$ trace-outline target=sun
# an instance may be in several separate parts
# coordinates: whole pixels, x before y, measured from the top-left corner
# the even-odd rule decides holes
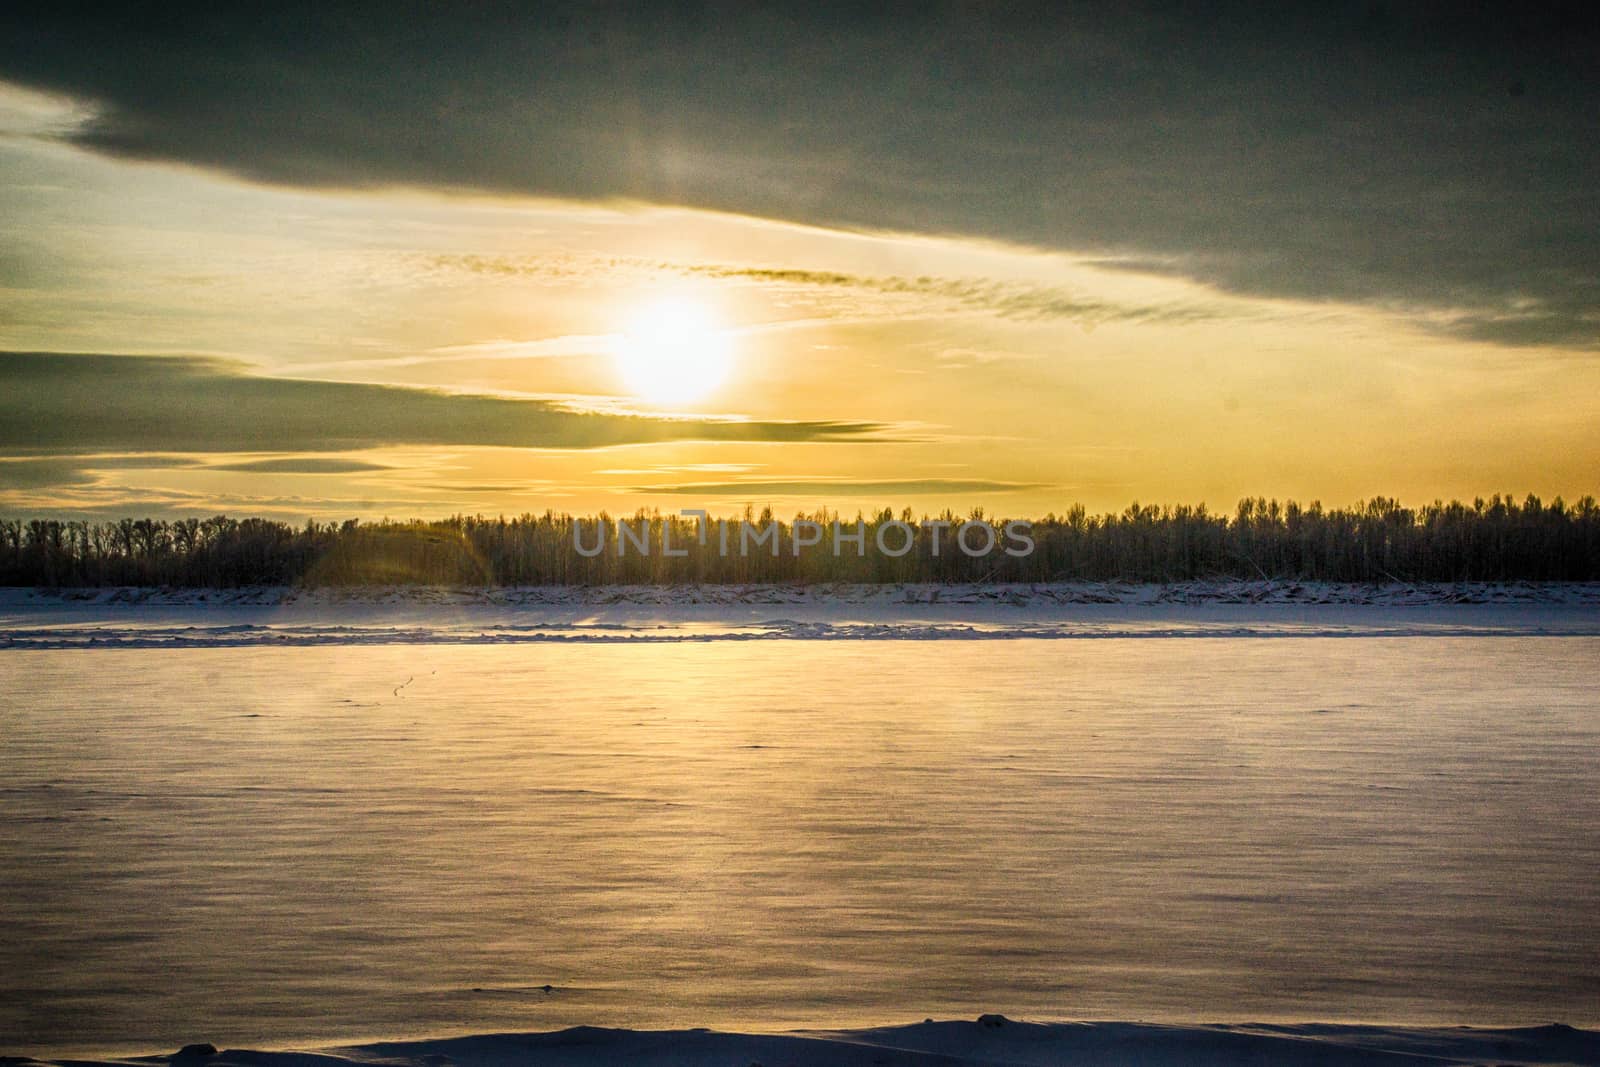
[[[639,399],[660,406],[675,406],[702,398],[722,384],[731,370],[732,352],[729,336],[705,305],[682,298],[664,298],[640,307],[631,318],[615,349],[616,367],[630,391]]]

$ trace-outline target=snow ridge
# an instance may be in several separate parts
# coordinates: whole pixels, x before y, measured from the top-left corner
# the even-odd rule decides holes
[[[958,584],[672,585],[457,587],[405,586],[312,587],[245,587],[234,589],[152,588],[24,589],[0,590],[0,607],[32,603],[194,605],[378,604],[536,606],[813,604],[818,605],[939,605],[984,604],[1017,606],[1068,604],[1140,605],[1145,604],[1217,605],[1240,604],[1417,606],[1455,604],[1540,604],[1600,606],[1600,583],[1483,582],[1366,584],[1275,580],[1200,580],[1170,583],[1082,582],[1035,584]]]
[[[1357,586],[1324,584],[1227,582],[1150,585],[1106,583],[1036,586],[938,586],[934,585],[429,588],[0,590],[0,649],[136,648],[411,644],[700,643],[715,641],[1005,640],[1009,639],[1600,636],[1600,585]]]

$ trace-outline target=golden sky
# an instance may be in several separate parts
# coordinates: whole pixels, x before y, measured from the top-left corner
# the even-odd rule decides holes
[[[820,226],[635,201],[567,200],[390,186],[356,189],[259,184],[200,166],[114,157],[71,142],[94,108],[66,96],[0,86],[0,351],[42,354],[1,356],[0,512],[63,515],[255,513],[287,518],[697,508],[984,510],[1013,515],[1142,502],[1203,502],[1226,509],[1246,494],[1346,503],[1378,493],[1418,501],[1509,491],[1575,497],[1594,490],[1600,455],[1600,365],[1580,346],[1495,344],[1459,330],[1449,302],[1312,299],[1233,292],[1105,247],[1074,252],[950,236]]]

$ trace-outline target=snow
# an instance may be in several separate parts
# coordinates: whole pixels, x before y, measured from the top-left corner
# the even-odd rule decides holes
[[[624,604],[670,606],[771,604],[855,606],[983,604],[1028,607],[1054,604],[1187,605],[1250,604],[1421,606],[1448,604],[1538,604],[1600,607],[1600,583],[1484,582],[1375,584],[1258,580],[1223,580],[1164,583],[1098,582],[945,585],[921,583],[784,585],[645,585],[485,587],[248,587],[232,589],[145,588],[0,589],[0,604],[47,603],[172,605],[405,604],[527,606],[595,606]]]
[[[1600,585],[1197,583],[1013,586],[720,586],[472,589],[0,590],[0,651],[8,696],[0,845],[18,918],[52,945],[0,946],[0,989],[31,998],[0,1010],[0,1053],[30,1051],[56,1062],[231,1067],[925,1064],[1600,1064],[1600,1033],[1556,1025],[1508,1028],[1290,1023],[1179,1024],[1189,1018],[1595,1023],[1583,969],[1593,957],[1592,639],[1600,636]],[[846,1030],[905,1012],[950,1015],[987,1006],[1058,1020],[1080,1013],[1153,1022],[941,1021]],[[149,1035],[222,1043],[263,1050],[84,1060],[79,1046],[146,1052]],[[1051,658],[1023,645],[790,646],[770,642],[1104,640]],[[1003,924],[969,935],[991,869],[1013,872]],[[351,1044],[363,1035],[439,1034],[442,1026],[502,1033]],[[852,701],[792,701],[817,677],[852,694]],[[562,987],[530,1006],[510,982],[522,973]],[[596,895],[585,848],[606,856],[615,877]],[[351,876],[332,890],[299,874],[328,862]],[[1298,955],[1328,982],[1283,989]],[[182,656],[56,650],[219,648]],[[277,922],[215,904],[255,899]],[[417,879],[368,879],[402,858]],[[729,921],[715,946],[704,946],[706,918]],[[555,1028],[579,1021],[671,1029]],[[856,910],[822,907],[843,886]],[[1382,641],[1483,636],[1537,641]],[[847,960],[821,951],[849,933]],[[923,893],[908,925],[908,886]]]
[[[1144,1065],[1277,1064],[1289,1065],[1452,1064],[1600,1064],[1600,1033],[1558,1025],[1511,1029],[1299,1025],[1181,1026],[1117,1022],[1037,1024],[987,1014],[976,1021],[945,1021],[847,1031],[801,1031],[777,1034],[729,1033],[694,1029],[657,1031],[581,1027],[546,1033],[484,1035],[297,1051],[193,1050],[183,1054],[97,1062],[120,1064],[172,1063],[185,1067],[521,1067],[592,1067],[624,1063],[644,1067],[732,1065],[863,1067],[870,1065],[1005,1067],[1092,1064]],[[66,1061],[84,1067],[98,1061],[76,1061]]]
[[[1393,585],[1233,581],[1166,584],[1092,583],[1037,585],[634,586],[483,588],[328,588],[0,590],[0,648],[155,647],[270,645],[572,642],[683,642],[771,640],[947,640],[1228,637],[1600,636],[1600,584],[1485,583]]]

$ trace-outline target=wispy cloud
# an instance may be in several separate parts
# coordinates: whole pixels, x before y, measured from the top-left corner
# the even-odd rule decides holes
[[[390,356],[375,356],[298,364],[302,372],[324,372],[355,368],[367,370],[383,367],[429,366],[447,362],[506,361],[593,356],[613,351],[620,334],[573,334],[531,339],[498,338],[486,341],[435,347],[422,351]]]
[[[645,494],[741,496],[756,498],[767,496],[798,497],[870,497],[982,493],[1005,493],[1051,488],[1047,483],[1019,482],[987,480],[921,479],[860,480],[833,478],[823,479],[763,480],[632,485],[627,491]]]
[[[438,499],[417,495],[355,493],[345,496],[251,494],[246,492],[202,492],[171,487],[133,486],[100,480],[30,488],[8,488],[0,484],[0,511],[11,517],[45,516],[55,518],[116,518],[130,515],[164,517],[230,512],[301,519],[309,515],[346,515],[379,511],[395,514],[425,515],[438,513]]]
[[[761,468],[764,464],[706,462],[706,463],[672,464],[656,465],[644,468],[615,468],[598,470],[594,472],[599,475],[622,476],[638,476],[658,474],[680,474],[691,473],[714,474],[737,474],[749,472]]]
[[[415,362],[431,361],[441,357],[468,359],[514,359],[549,358],[588,355],[609,351],[617,342],[621,335],[613,334],[578,334],[530,340],[500,339],[476,343],[437,347],[429,350],[428,355],[416,357]]]
[[[219,471],[271,474],[305,474],[320,475],[386,471],[395,469],[388,465],[359,460],[309,456],[298,456],[213,464],[208,464],[205,469]]]
[[[597,271],[614,282],[620,274],[653,280],[674,276],[740,283],[792,293],[804,292],[823,302],[818,314],[752,326],[754,332],[836,323],[842,318],[860,322],[903,318],[909,306],[919,315],[980,314],[1025,321],[1068,320],[1087,327],[1109,322],[1149,322],[1180,323],[1243,318],[1252,314],[1240,301],[1204,300],[1151,302],[1097,297],[1070,286],[933,275],[880,275],[731,263],[706,263],[621,257],[596,258],[587,269],[537,256],[448,256],[427,256],[426,269],[469,272],[487,277],[554,280]],[[529,358],[588,354],[609,350],[618,337],[614,333],[522,340],[504,339],[432,349],[430,354],[454,358]],[[862,295],[890,299],[871,306],[862,304]]]
[[[1106,322],[1193,322],[1240,316],[1240,312],[1194,303],[1144,304],[1103,300],[1062,287],[967,278],[876,276],[827,271],[721,265],[683,265],[675,268],[689,275],[791,288],[850,290],[925,298],[945,307],[987,313],[1003,318],[1030,320],[1066,319],[1088,326]]]

